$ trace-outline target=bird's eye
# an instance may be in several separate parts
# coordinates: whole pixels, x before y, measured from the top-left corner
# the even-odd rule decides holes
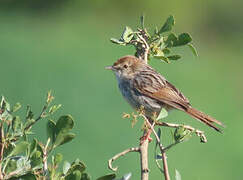
[[[123,67],[126,69],[127,67],[128,69],[128,65],[125,64]]]

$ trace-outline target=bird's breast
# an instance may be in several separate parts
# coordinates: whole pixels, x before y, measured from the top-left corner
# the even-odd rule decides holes
[[[145,109],[145,114],[148,116],[152,116],[154,113],[155,111],[158,115],[161,110],[161,108],[166,104],[161,103],[156,100],[142,94],[133,87],[132,86],[130,82],[131,81],[122,81],[124,82],[119,82],[119,88],[123,96],[130,105],[136,110],[138,110],[142,105]]]

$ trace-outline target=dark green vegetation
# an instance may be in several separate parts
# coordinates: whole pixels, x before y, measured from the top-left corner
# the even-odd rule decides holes
[[[168,63],[174,60],[177,60],[181,58],[181,56],[176,54],[171,55],[172,48],[184,46],[188,46],[192,51],[195,56],[198,56],[195,48],[192,43],[192,37],[187,33],[182,33],[177,36],[172,30],[175,23],[175,18],[171,15],[167,18],[163,25],[158,29],[157,25],[152,34],[150,34],[145,26],[145,17],[143,14],[140,18],[140,26],[135,30],[133,30],[128,26],[125,27],[121,36],[119,39],[113,38],[110,39],[112,43],[117,44],[123,46],[127,46],[132,45],[135,49],[135,55],[141,59],[142,59],[146,56],[146,61],[154,58],[159,59]],[[141,55],[144,51],[146,55]]]
[[[69,142],[74,139],[75,135],[74,133],[70,132],[74,126],[74,122],[71,115],[62,115],[57,120],[53,119],[53,115],[62,105],[52,105],[53,97],[49,91],[42,109],[40,113],[36,116],[29,105],[26,107],[26,115],[23,117],[18,116],[18,112],[21,108],[21,104],[17,103],[12,107],[3,96],[1,99],[0,108],[0,114],[1,122],[0,127],[1,131],[0,168],[0,179],[7,179],[15,180],[20,179],[29,179],[33,180],[38,179],[47,179],[44,177],[49,177],[53,180],[58,179],[72,180],[77,179],[88,180],[90,179],[89,175],[85,172],[86,166],[78,159],[71,163],[66,160],[63,162],[63,155],[60,153],[53,153],[56,149],[58,147]],[[35,138],[31,138],[36,133],[32,131],[32,127],[36,125],[41,120],[46,122],[46,128],[47,140],[44,142],[39,140],[38,133]],[[63,164],[61,169],[60,166],[61,163]]]
[[[104,70],[104,66],[111,65],[118,57],[134,52],[133,48],[122,48],[110,43],[108,38],[120,36],[121,24],[136,27],[137,17],[141,14],[133,14],[123,18],[114,12],[110,15],[109,10],[102,6],[103,10],[97,12],[91,7],[85,12],[69,15],[68,11],[62,11],[57,17],[55,14],[47,15],[44,10],[41,14],[24,14],[17,11],[1,12],[0,45],[1,84],[0,93],[6,96],[11,104],[20,102],[24,105],[31,104],[34,112],[38,112],[44,102],[41,101],[48,90],[52,89],[56,98],[56,103],[62,103],[62,107],[57,113],[57,119],[60,115],[70,113],[74,117],[76,125],[73,130],[77,137],[73,141],[59,149],[67,160],[73,161],[78,158],[84,161],[87,166],[87,170],[94,179],[108,172],[107,167],[107,160],[121,150],[137,145],[139,140],[141,123],[136,124],[132,130],[130,122],[121,118],[122,113],[132,111],[122,98],[116,86],[116,82],[112,74]],[[176,49],[184,57],[176,63],[167,64],[154,60],[151,65],[164,75],[167,79],[177,86],[191,101],[195,107],[211,115],[224,123],[227,127],[222,135],[213,131],[180,112],[173,111],[165,121],[172,122],[184,122],[205,131],[209,142],[201,145],[196,137],[191,140],[182,144],[178,145],[176,149],[168,152],[170,170],[172,174],[175,166],[180,172],[183,179],[210,179],[221,180],[242,178],[242,165],[243,159],[242,126],[243,86],[242,80],[243,74],[242,69],[243,63],[239,43],[240,38],[239,29],[231,29],[233,21],[229,21],[225,18],[219,29],[214,22],[221,18],[219,11],[226,17],[234,17],[229,10],[234,9],[235,5],[224,5],[225,3],[220,2],[221,8],[213,14],[215,5],[204,5],[209,13],[209,17],[205,17],[204,13],[192,15],[191,9],[195,12],[200,10],[203,3],[186,7],[176,6],[176,9],[170,10],[173,6],[165,6],[169,9],[164,12],[147,25],[154,24],[161,24],[171,12],[177,19],[176,29],[180,32],[191,30],[200,57],[195,58],[188,49]],[[136,154],[130,154],[125,158],[119,160],[119,177],[129,172],[133,172],[133,178],[138,180],[140,171],[137,165],[139,158]],[[46,140],[45,134],[46,122],[40,120],[39,126],[32,129],[38,134],[42,134],[40,140]],[[154,169],[151,174],[151,180],[162,176],[155,164],[151,162],[150,168]],[[102,17],[102,12],[105,12],[106,16]],[[168,135],[168,143],[172,137]],[[148,13],[147,17],[153,19]],[[163,133],[169,134],[169,130]],[[149,151],[153,151],[153,145]],[[153,153],[149,159],[153,159]],[[190,26],[190,22],[195,22]]]
[[[3,95],[0,101],[0,175],[0,179],[17,180],[21,179],[26,180],[43,180],[47,179],[56,180],[90,180],[91,176],[86,171],[86,165],[77,158],[75,161],[71,162],[64,160],[62,153],[56,151],[57,147],[61,146],[73,140],[76,135],[70,131],[74,128],[74,121],[72,115],[62,115],[56,120],[52,117],[61,106],[61,104],[53,104],[54,97],[49,90],[41,111],[36,115],[32,110],[31,106],[27,105],[24,117],[19,116],[22,105],[18,102],[14,105],[10,105]],[[34,125],[35,127],[40,120],[46,122],[46,134],[47,138],[46,141],[40,141],[40,136],[31,130]],[[109,174],[100,177],[96,180],[112,180],[117,176],[114,174]],[[120,180],[127,179],[132,175],[130,173],[123,176]]]

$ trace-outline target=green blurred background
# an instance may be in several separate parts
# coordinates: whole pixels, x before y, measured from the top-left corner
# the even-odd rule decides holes
[[[208,143],[200,144],[198,138],[194,137],[189,141],[179,145],[168,153],[168,158],[171,176],[173,177],[175,168],[179,170],[183,179],[192,180],[212,179],[216,180],[243,179],[242,169],[243,165],[242,121],[243,89],[242,79],[243,75],[242,49],[243,13],[243,1],[177,0],[166,1],[156,0],[126,0],[120,1],[102,0],[49,0],[0,0],[0,48],[1,82],[0,93],[6,96],[11,103],[19,101],[24,105],[31,104],[35,112],[39,112],[47,91],[53,90],[57,103],[62,103],[63,107],[58,114],[70,113],[76,120],[75,132],[78,136],[74,141],[57,149],[63,152],[66,159],[71,161],[78,157],[88,165],[88,172],[92,175],[93,179],[110,172],[107,168],[107,160],[117,153],[127,148],[137,146],[142,122],[139,122],[132,130],[130,121],[121,118],[122,112],[132,112],[131,108],[122,98],[118,90],[114,75],[103,68],[109,65],[121,56],[134,53],[134,48],[120,47],[109,42],[109,37],[119,37],[124,26],[128,25],[135,29],[139,21],[139,17],[142,13],[146,13],[146,25],[150,31],[156,25],[160,26],[171,13],[176,19],[175,32],[188,32],[192,35],[200,57],[195,59],[188,48],[179,48],[178,51],[183,55],[183,59],[177,62],[168,64],[153,60],[151,64],[171,82],[184,92],[189,98],[195,107],[221,120],[227,127],[222,135],[215,132],[181,112],[175,111],[165,120],[169,122],[179,122],[192,125],[205,131],[208,138]],[[132,179],[140,179],[139,155],[134,153],[118,160],[115,164],[119,166],[118,176],[120,176],[132,171]],[[154,141],[150,146],[150,172],[151,179],[162,179],[162,175],[157,168],[153,159]],[[45,122],[41,121],[35,131],[41,139],[45,140]],[[164,130],[163,140],[167,143],[171,141],[170,130]]]

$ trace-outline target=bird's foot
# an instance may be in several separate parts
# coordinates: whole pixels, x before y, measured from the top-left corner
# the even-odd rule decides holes
[[[140,139],[140,145],[142,145],[147,139],[149,143],[150,141],[151,143],[152,139],[150,136],[152,131],[150,128]]]

